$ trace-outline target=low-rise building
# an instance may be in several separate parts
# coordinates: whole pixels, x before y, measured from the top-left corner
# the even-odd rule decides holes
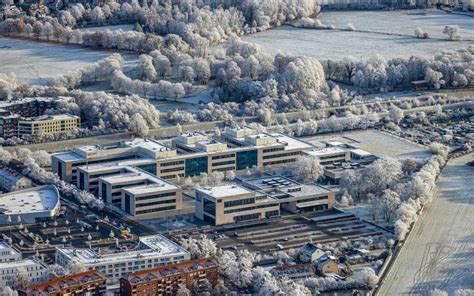
[[[323,149],[304,151],[304,155],[315,157],[319,159],[321,165],[325,165],[332,164],[336,162],[345,162],[350,160],[350,151],[347,149],[340,146],[329,146],[331,147],[321,148]]]
[[[6,262],[17,261],[22,259],[22,254],[14,248],[6,243],[6,242],[1,241],[3,242],[0,242],[0,262]]]
[[[56,278],[52,280],[29,285],[25,288],[19,290],[18,292],[20,296],[40,296],[47,295],[54,296],[81,295],[101,296],[106,294],[106,276],[101,272],[94,270],[87,271]]]
[[[125,276],[130,273],[140,270],[151,269],[170,264],[178,263],[190,259],[190,253],[179,245],[167,238],[161,235],[148,236],[140,237],[138,244],[135,248],[125,251],[101,249],[96,250],[92,249],[64,248],[57,248],[56,253],[56,263],[66,268],[72,262],[77,262],[83,265],[87,270],[97,270],[106,275],[108,284],[117,284],[120,278]]]
[[[366,151],[361,149],[351,149],[350,152],[351,161],[364,164],[370,163],[376,160],[378,158],[377,157],[369,152]]]
[[[343,270],[342,266],[339,265],[334,257],[325,255],[317,260],[317,267],[319,272],[323,274],[334,274],[341,275]]]
[[[50,134],[56,134],[78,129],[80,128],[80,117],[72,115],[66,114],[59,115],[45,115],[37,117],[24,119],[19,120],[18,125],[18,135],[21,136],[27,135]]]
[[[0,263],[0,285],[5,286],[14,286],[17,281],[18,274],[21,273],[21,274],[26,273],[29,280],[29,284],[37,283],[46,280],[47,272],[47,267],[38,261],[33,259],[25,259],[22,260],[3,262]]]
[[[311,243],[306,243],[299,251],[299,256],[301,261],[306,262],[313,262],[317,261],[320,257],[326,256],[326,252],[325,252],[321,249],[320,249],[313,244]]]
[[[60,212],[60,195],[55,185],[47,185],[45,186],[37,187],[16,191],[6,194],[0,195],[0,225],[5,225],[23,222],[24,223],[36,223],[40,221],[51,220]]]
[[[235,223],[248,220],[264,219],[280,215],[280,203],[276,200],[266,195],[236,184],[230,184],[221,186],[200,188],[196,189],[195,199],[196,211],[195,216],[204,221],[210,222],[214,225],[219,225]]]
[[[30,188],[32,184],[31,180],[27,177],[8,167],[4,166],[0,166],[0,189],[7,192],[29,188]]]
[[[203,288],[203,283],[207,280],[213,287],[218,283],[219,266],[217,261],[211,258],[203,258],[186,261],[176,264],[172,264],[153,269],[139,271],[131,273],[120,279],[120,294],[124,296],[168,295],[176,295],[180,285],[182,285],[189,289],[193,288],[193,283],[197,283],[198,288]]]

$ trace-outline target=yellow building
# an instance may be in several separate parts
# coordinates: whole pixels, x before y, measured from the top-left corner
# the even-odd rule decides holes
[[[77,129],[80,127],[80,117],[72,115],[66,114],[60,115],[47,115],[29,119],[24,119],[19,121],[18,126],[18,130],[19,136],[26,135],[35,135],[43,133],[55,134]]]

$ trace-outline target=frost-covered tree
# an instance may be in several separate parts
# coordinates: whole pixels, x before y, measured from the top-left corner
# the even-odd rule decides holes
[[[461,31],[459,26],[455,25],[446,25],[442,33],[448,35],[448,39],[451,41],[460,41],[462,40],[462,36]]]
[[[147,136],[149,132],[149,128],[147,123],[140,113],[136,113],[131,117],[130,122],[130,130],[134,133],[140,136]]]
[[[320,163],[319,158],[311,156],[302,156],[297,159],[294,168],[294,173],[296,178],[303,181],[308,182],[316,182],[322,175],[324,171],[323,167]]]

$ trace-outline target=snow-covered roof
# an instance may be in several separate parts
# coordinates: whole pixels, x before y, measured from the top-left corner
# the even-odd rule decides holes
[[[354,149],[350,150],[351,152],[352,153],[358,155],[362,157],[372,156],[373,154],[370,153],[364,150],[360,149]]]
[[[170,183],[164,181],[160,179],[160,182],[158,183],[149,184],[145,185],[135,186],[123,188],[123,190],[130,193],[134,195],[139,195],[149,193],[154,193],[164,191],[174,190],[178,189],[178,187]]]
[[[76,259],[86,265],[106,264],[119,262],[140,260],[140,258],[155,258],[185,255],[189,255],[189,252],[174,242],[162,235],[153,235],[151,236],[145,236],[139,238],[140,245],[139,249],[130,251],[120,252],[115,252],[103,254],[99,254],[95,251],[91,249],[63,248],[57,248],[57,251],[60,252],[71,259]]]
[[[4,215],[13,215],[44,212],[46,211],[50,211],[59,205],[60,199],[59,193],[56,187],[52,185],[48,185],[46,186],[36,187],[18,191],[16,191],[6,194],[0,195],[0,212]]]
[[[205,187],[197,188],[196,191],[201,192],[215,199],[228,197],[232,197],[240,195],[247,194],[254,192],[242,186],[234,184],[227,184],[225,185],[218,186],[212,187]]]
[[[143,149],[154,151],[167,151],[174,150],[171,148],[166,146],[160,142],[152,139],[136,138],[130,141],[126,141],[123,145],[134,148],[139,147]]]
[[[10,180],[11,182],[15,182],[23,178],[28,178],[23,175],[20,174],[14,170],[9,168],[5,166],[0,166],[0,175],[2,178]]]
[[[302,149],[309,149],[314,147],[314,146],[304,141],[285,135],[281,133],[274,133],[270,136],[276,137],[278,143],[286,143],[285,150]]]
[[[56,120],[75,119],[79,119],[80,117],[74,115],[66,114],[60,114],[56,115],[44,115],[37,117],[35,117],[23,119],[19,122],[34,122],[45,121]]]
[[[326,148],[316,150],[306,151],[305,150],[305,154],[312,156],[318,157],[327,156],[337,155],[341,154],[345,154],[348,150],[340,147],[328,147]]]
[[[12,247],[5,242],[3,241],[1,241],[0,244],[0,250],[3,251],[8,251],[6,250],[10,251],[10,254],[20,254],[17,250]]]
[[[3,270],[17,268],[23,268],[35,266],[42,267],[40,268],[45,269],[45,267],[39,262],[33,259],[24,259],[22,260],[0,262],[0,270]]]

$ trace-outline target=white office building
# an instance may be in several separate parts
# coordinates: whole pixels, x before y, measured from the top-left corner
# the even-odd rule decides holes
[[[41,282],[46,280],[47,274],[47,270],[46,266],[39,262],[33,259],[26,259],[17,261],[1,262],[0,265],[0,284],[3,286],[14,286],[16,281],[17,275],[20,269],[28,275],[29,279],[29,284],[33,284]]]
[[[122,276],[126,276],[128,273],[140,270],[156,268],[162,266],[183,261],[190,259],[190,253],[179,245],[167,238],[161,235],[140,237],[138,246],[132,250],[124,251],[120,252],[107,250],[103,250],[64,248],[57,248],[56,253],[56,263],[64,267],[68,266],[69,262],[77,262],[83,265],[89,270],[95,269],[100,271],[106,275],[108,284],[116,284]]]

